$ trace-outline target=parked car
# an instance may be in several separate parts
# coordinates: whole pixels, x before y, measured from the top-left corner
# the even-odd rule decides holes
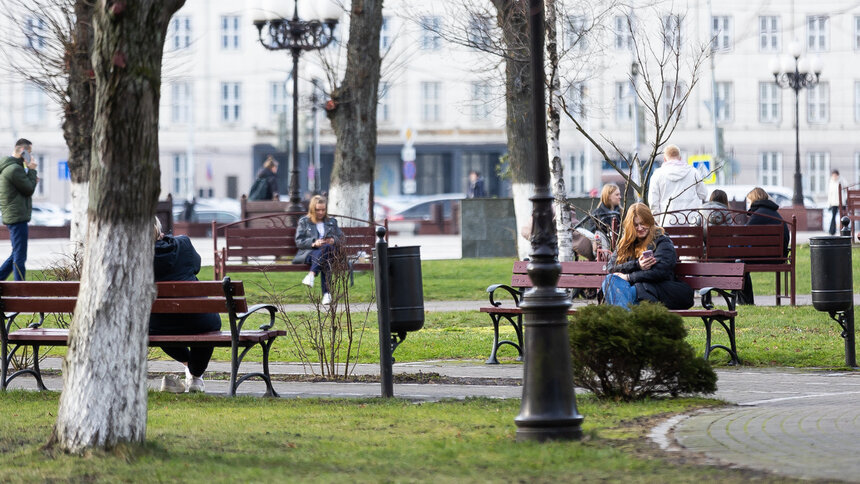
[[[46,202],[34,202],[32,206],[32,214],[30,224],[36,226],[63,226],[69,224],[71,219],[70,212],[56,205]]]
[[[441,213],[443,220],[451,220],[454,205],[459,203],[465,196],[461,193],[435,195],[425,196],[416,199],[413,203],[394,213],[388,216],[389,222],[389,226],[392,231],[418,234],[423,222],[431,221],[433,216],[433,206],[441,206]]]
[[[219,224],[234,222],[240,220],[241,212],[240,202],[232,199],[202,198],[195,200],[189,220],[185,220],[185,213],[186,207],[185,200],[174,200],[173,209],[173,213],[174,221],[186,221],[194,223],[203,223],[208,224],[214,221]]]

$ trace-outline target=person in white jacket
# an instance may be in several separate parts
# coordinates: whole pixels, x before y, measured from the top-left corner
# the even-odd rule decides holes
[[[674,217],[664,218],[656,215],[670,211],[701,208],[703,202],[707,196],[707,191],[702,180],[702,177],[695,168],[689,165],[681,159],[679,147],[673,145],[668,145],[665,150],[663,164],[653,172],[648,191],[649,206],[661,224],[671,225],[675,223],[694,223],[693,219],[673,221]]]
[[[828,185],[828,206],[831,213],[831,220],[829,230],[829,235],[835,235],[838,229],[839,222],[837,222],[840,205],[840,186],[842,190],[842,205],[845,205],[846,201],[846,191],[845,193],[846,184],[844,180],[842,179],[838,170],[832,170],[830,179]]]

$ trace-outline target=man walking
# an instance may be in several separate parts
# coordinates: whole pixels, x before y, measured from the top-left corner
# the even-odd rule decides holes
[[[0,213],[2,213],[2,222],[8,227],[12,248],[12,253],[9,257],[0,267],[0,280],[5,280],[14,269],[14,280],[19,281],[25,280],[26,271],[25,264],[27,256],[28,234],[28,224],[31,218],[32,206],[32,196],[38,181],[36,168],[37,164],[31,160],[32,142],[23,138],[16,141],[13,154],[0,160]]]
[[[469,174],[469,185],[467,191],[467,198],[482,198],[486,196],[484,184],[484,179],[480,175],[479,171],[472,170]]]
[[[703,200],[707,197],[707,191],[698,172],[681,159],[680,150],[676,145],[669,145],[665,148],[663,165],[652,173],[648,193],[648,199],[651,210],[655,215],[669,211],[701,208]],[[677,221],[666,219],[665,223],[670,224]],[[662,225],[664,221],[658,219],[658,224]]]

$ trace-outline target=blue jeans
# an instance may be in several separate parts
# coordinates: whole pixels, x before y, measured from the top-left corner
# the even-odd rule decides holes
[[[20,222],[11,225],[7,225],[10,235],[10,239],[12,247],[12,253],[6,261],[0,267],[0,280],[6,280],[10,274],[14,271],[14,281],[24,281],[26,272],[25,265],[27,257],[28,233],[28,222]]]
[[[321,277],[321,287],[323,293],[329,293],[329,287],[328,280],[330,278],[332,262],[334,258],[334,246],[329,244],[325,244],[311,251],[309,256],[310,264],[310,270]]]

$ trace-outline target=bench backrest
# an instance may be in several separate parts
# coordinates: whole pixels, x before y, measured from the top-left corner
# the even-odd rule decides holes
[[[705,243],[703,227],[699,225],[691,226],[669,226],[663,227],[665,232],[670,238],[674,245],[678,257],[691,257],[702,261],[705,257]]]
[[[291,258],[295,256],[298,251],[295,242],[295,227],[253,228],[244,228],[240,226],[233,226],[224,229],[226,258],[249,258],[265,256],[274,256]],[[370,255],[375,243],[375,226],[366,226],[362,227],[342,227],[344,238],[342,246],[347,255],[354,255],[362,251]]]
[[[741,259],[748,263],[761,262],[783,262],[788,259],[784,254],[784,226],[780,225],[759,225],[738,227],[726,226],[712,226],[708,229],[705,240],[707,261],[732,261]]]
[[[64,282],[48,281],[0,281],[0,311],[7,313],[15,312],[28,313],[50,312],[65,313],[73,312],[77,301],[79,286],[77,281]],[[184,281],[180,282],[157,282],[157,297],[151,309],[152,313],[229,313],[228,299],[225,293],[224,283],[220,281]],[[229,285],[235,312],[242,313],[248,310],[247,302],[244,296],[244,287],[242,281],[231,281]]]
[[[675,274],[678,279],[688,284],[694,290],[711,287],[727,290],[741,289],[743,285],[744,263],[696,262],[678,262],[675,267]],[[604,262],[582,261],[562,262],[562,271],[557,286],[563,289],[582,288],[587,289],[600,287],[607,273]],[[533,287],[527,272],[528,261],[518,261],[514,263],[511,287]]]

